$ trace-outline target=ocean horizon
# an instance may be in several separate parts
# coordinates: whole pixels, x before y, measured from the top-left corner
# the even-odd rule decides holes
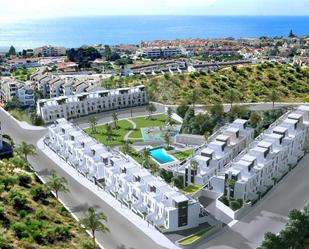
[[[301,36],[305,35],[309,35],[309,16],[164,16],[139,16],[108,16],[56,18],[0,22],[0,50],[5,52],[11,44],[19,50],[25,48],[33,48],[48,44],[58,46],[63,46],[67,48],[78,47],[84,45],[107,44],[111,45],[122,44],[138,44],[142,41],[146,41],[170,39],[188,39],[201,38],[199,39],[233,37],[233,38],[266,36],[273,37],[287,36],[292,29],[295,35]]]

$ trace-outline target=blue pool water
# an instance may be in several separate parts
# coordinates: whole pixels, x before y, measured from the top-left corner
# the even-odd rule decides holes
[[[150,150],[150,154],[155,160],[161,164],[163,164],[173,162],[175,161],[172,157],[168,155],[164,149],[165,148],[158,148]]]

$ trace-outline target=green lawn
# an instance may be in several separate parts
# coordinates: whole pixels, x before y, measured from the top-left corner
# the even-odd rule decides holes
[[[178,242],[180,243],[178,244],[183,245],[188,245],[194,242],[202,237],[205,233],[209,231],[212,227],[208,227],[196,233],[186,237]]]
[[[12,76],[18,80],[25,81],[29,80],[30,76],[36,72],[36,68],[24,68],[20,69],[17,69],[12,72]]]
[[[167,125],[167,115],[163,114],[160,114],[156,115],[152,115],[150,119],[147,115],[147,117],[142,117],[134,118],[131,120],[135,122],[137,127],[135,131],[134,131],[130,134],[130,138],[142,138],[141,128],[150,127],[156,127],[163,126]]]
[[[179,160],[180,162],[183,161],[188,158],[192,156],[193,154],[193,149],[191,149],[189,150],[183,151],[174,153],[173,156]]]
[[[190,185],[180,190],[183,192],[183,193],[188,195],[193,194],[201,189],[202,187],[201,185],[193,184]]]
[[[122,144],[125,136],[132,128],[132,127],[131,123],[126,120],[122,120],[117,122],[118,129],[113,129],[113,139],[109,141],[107,138],[106,132],[105,125],[103,125],[97,126],[97,132],[96,134],[92,133],[92,132],[91,128],[89,128],[85,129],[85,132],[103,144],[112,146],[114,145],[118,145]]]

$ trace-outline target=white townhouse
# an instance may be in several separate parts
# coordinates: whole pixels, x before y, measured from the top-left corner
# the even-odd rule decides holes
[[[205,215],[199,202],[186,196],[179,192],[177,188],[169,186],[160,178],[154,176],[148,171],[129,157],[125,157],[119,153],[108,148],[99,143],[90,137],[80,129],[64,119],[57,119],[54,124],[48,128],[49,133],[46,141],[49,147],[86,177],[100,185],[108,192],[124,204],[131,208],[132,211],[156,226],[171,231],[175,231],[195,227],[205,221]]]
[[[68,119],[72,118],[76,118],[87,115],[101,112],[109,110],[118,109],[135,106],[140,106],[148,103],[148,98],[144,85],[140,85],[130,88],[123,88],[108,90],[103,90],[86,93],[82,93],[70,96],[62,96],[54,98],[40,100],[37,104],[37,114],[40,115],[45,123],[50,123],[60,118],[64,118]]]
[[[240,155],[222,175],[213,178],[211,181],[214,191],[218,192],[230,197],[247,201],[253,200],[257,199],[259,195],[263,193],[269,188],[274,185],[276,181],[280,179],[289,171],[290,167],[294,167],[304,155],[304,151],[308,149],[309,141],[309,106],[300,106],[297,110],[287,113],[276,122],[266,131],[261,135],[250,145],[249,149]],[[228,182],[228,178],[233,180]]]
[[[184,175],[185,186],[193,183],[203,185],[208,184],[210,179],[214,176],[218,175],[231,160],[232,160],[252,142],[254,138],[254,130],[247,126],[247,120],[241,119],[236,119],[234,122],[221,128],[219,131],[210,137],[210,141],[198,149],[194,154],[195,155],[177,170]],[[197,167],[192,169],[191,163],[193,160],[197,162]]]
[[[32,106],[30,107],[35,107],[35,97],[34,90],[30,88],[31,87],[25,85],[17,90],[17,96],[19,103],[21,107],[27,107]]]

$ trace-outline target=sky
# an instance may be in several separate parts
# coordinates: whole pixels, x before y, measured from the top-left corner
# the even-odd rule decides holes
[[[34,18],[76,16],[122,15],[213,15],[309,15],[309,0],[0,0],[0,20],[30,19]]]

